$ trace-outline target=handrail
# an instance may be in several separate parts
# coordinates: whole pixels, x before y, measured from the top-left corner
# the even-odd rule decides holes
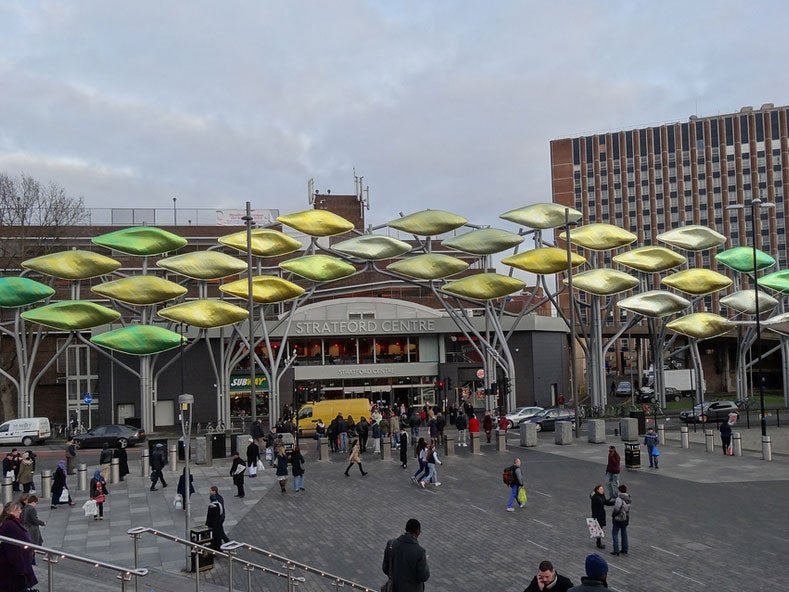
[[[264,555],[269,558],[284,562],[289,569],[291,565],[295,567],[311,573],[319,575],[321,577],[333,580],[334,585],[338,587],[347,586],[354,589],[361,590],[365,592],[377,592],[373,589],[338,576],[331,574],[326,571],[295,561],[285,557],[250,544],[236,541],[231,541],[221,545],[221,549],[230,552],[242,548],[252,552]]]
[[[57,550],[12,538],[0,536],[0,542],[19,546],[25,549],[31,549],[44,555],[44,559],[48,564],[48,591],[54,592],[54,565],[58,563],[60,559],[69,559],[75,561],[118,572],[116,578],[121,581],[121,591],[125,592],[126,588],[126,583],[132,579],[132,576],[136,576],[134,582],[136,587],[137,578],[146,576],[149,569],[136,567],[132,569],[101,561],[94,560],[89,558],[66,552]]]
[[[233,571],[232,567],[234,561],[241,563],[244,570],[248,572],[248,589],[251,590],[251,573],[256,569],[288,580],[288,590],[292,590],[292,581],[304,582],[304,578],[294,576],[236,557],[232,554],[223,552],[149,527],[134,527],[126,531],[134,540],[134,564],[138,566],[138,541],[142,534],[151,534],[190,547],[197,558],[197,568],[194,572],[195,576],[195,588],[196,592],[200,591],[199,582],[199,555],[207,554],[228,559],[229,563],[228,576],[228,591],[233,592]]]

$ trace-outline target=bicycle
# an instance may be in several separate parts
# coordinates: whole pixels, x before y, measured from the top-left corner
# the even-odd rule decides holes
[[[224,422],[220,420],[215,427],[212,422],[209,421],[206,426],[206,430],[208,434],[221,433],[225,433],[225,426]]]

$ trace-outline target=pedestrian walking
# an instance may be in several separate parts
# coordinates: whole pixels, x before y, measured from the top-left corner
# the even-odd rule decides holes
[[[621,467],[621,458],[614,445],[609,446],[606,470],[606,483],[608,499],[612,500],[616,498],[618,494],[619,478]]]
[[[18,472],[18,482],[25,494],[28,493],[34,488],[34,462],[30,451],[25,451],[22,456]]]
[[[120,481],[124,481],[126,475],[130,474],[128,463],[128,457],[126,449],[127,445],[126,441],[121,441],[118,448],[115,449],[114,454],[118,460],[119,476]]]
[[[586,576],[581,578],[581,584],[570,588],[568,592],[600,592],[608,588],[607,578],[608,570],[608,565],[604,558],[597,554],[591,554],[586,557],[585,564],[585,568]]]
[[[430,443],[434,446],[438,444],[439,433],[437,420],[431,409],[428,415],[428,428],[430,439]]]
[[[499,418],[498,423],[498,427],[499,431],[504,431],[505,435],[508,430],[509,426],[509,421],[506,416],[507,415],[502,414]]]
[[[77,445],[73,437],[69,437],[64,450],[65,454],[66,470],[68,475],[74,475],[76,471],[77,451]]]
[[[391,413],[388,419],[389,426],[392,437],[392,448],[400,448],[400,440],[401,426],[399,418],[396,413]]]
[[[525,588],[524,592],[541,592],[545,591],[556,592],[566,592],[573,587],[572,581],[567,577],[557,573],[551,561],[545,560],[540,562],[537,573],[533,578],[529,585]]]
[[[597,484],[590,495],[591,509],[591,514],[592,518],[596,519],[601,529],[604,529],[606,525],[606,513],[605,506],[610,505],[614,505],[614,499],[606,499],[603,486],[602,484]],[[596,546],[600,549],[606,548],[602,541],[602,537],[596,537]]]
[[[419,436],[419,430],[421,421],[419,411],[414,407],[411,411],[409,418],[409,423],[411,431],[411,435],[412,441],[417,439]]]
[[[426,461],[428,469],[427,475],[420,480],[420,484],[422,488],[426,488],[426,482],[430,482],[435,486],[440,486],[441,484],[438,480],[436,465],[440,465],[444,464],[439,459],[437,450],[435,446],[431,444],[428,447],[426,453]]]
[[[179,479],[177,486],[177,494],[181,496],[182,503],[180,508],[184,511],[186,511],[186,467],[184,467],[183,471]],[[189,478],[189,499],[195,491],[193,483],[194,479],[194,475],[190,471]]]
[[[225,511],[225,503],[223,497],[220,495],[216,486],[209,487],[209,502],[205,524],[212,530],[212,536],[211,547],[219,551],[222,543],[230,542],[229,538],[224,531]]]
[[[418,463],[418,468],[411,479],[412,483],[417,484],[421,477],[428,474],[428,470],[426,458],[427,452],[427,444],[424,438],[420,437],[414,450]]]
[[[31,589],[38,582],[33,569],[33,550],[25,547],[12,544],[0,544],[0,590],[11,592],[20,592]],[[5,506],[0,517],[0,536],[6,537],[28,543],[32,542],[28,532],[21,522],[22,505],[18,502],[9,502]]]
[[[294,491],[298,492],[301,491],[305,491],[304,484],[305,467],[304,469],[305,460],[298,445],[296,445],[291,455],[292,472],[294,479]]]
[[[166,465],[167,461],[163,445],[162,443],[157,443],[152,452],[149,460],[151,472],[151,482],[150,491],[156,491],[157,482],[161,481],[162,486],[163,488],[167,487],[162,471]]]
[[[731,445],[732,433],[732,427],[728,421],[722,421],[719,427],[720,437],[724,455],[729,455],[729,449]],[[21,475],[20,480],[21,482]]]
[[[379,423],[373,423],[371,429],[373,441],[373,454],[380,454],[381,448],[381,429]]]
[[[265,439],[264,430],[260,419],[256,419],[252,424],[250,430],[250,437],[254,440],[257,445],[259,450],[263,450],[265,447]]]
[[[363,415],[356,425],[357,434],[359,438],[360,446],[360,453],[365,453],[367,450],[367,443],[370,432],[370,424]],[[373,422],[373,434],[379,433],[378,427],[377,423]],[[372,438],[376,438],[374,434]]]
[[[339,451],[343,453],[347,453],[348,445],[348,438],[349,424],[347,420],[343,418],[341,413],[338,413],[337,420],[337,424],[336,428],[339,439]]]
[[[279,446],[276,451],[275,464],[276,462],[276,474],[281,490],[282,494],[286,493],[286,484],[288,476],[288,460],[287,455],[283,446]]]
[[[400,460],[401,468],[407,469],[408,447],[408,436],[407,432],[405,428],[403,428],[400,433],[399,438],[399,446]]]
[[[657,435],[652,427],[649,427],[645,436],[644,444],[647,448],[648,454],[649,456],[650,468],[658,468],[659,451],[658,446],[659,440]]]
[[[326,427],[321,418],[319,418],[316,423],[316,431],[317,451],[320,452],[321,441],[326,435]]]
[[[241,458],[237,450],[233,452],[233,459],[230,470],[230,474],[232,477],[233,482],[237,489],[237,494],[233,497],[243,498],[245,497],[244,484],[244,476],[247,466]]]
[[[362,476],[366,476],[368,473],[364,471],[362,464],[360,459],[359,446],[358,440],[354,439],[351,444],[351,452],[349,456],[349,464],[344,473],[345,477],[349,477],[349,471],[353,464],[358,464],[359,469]]]
[[[103,520],[104,516],[104,503],[109,492],[106,485],[106,481],[100,469],[96,469],[90,483],[90,498],[96,503],[96,512],[94,515],[94,520]]]
[[[30,495],[27,500],[22,509],[21,518],[22,525],[27,529],[32,543],[38,545],[43,545],[43,539],[40,528],[41,526],[45,526],[45,522],[38,518],[37,507],[38,497],[35,495]]]
[[[623,484],[619,486],[619,492],[614,504],[612,515],[612,532],[613,550],[611,554],[616,556],[620,555],[619,536],[621,533],[621,553],[627,556],[629,547],[628,541],[627,528],[629,521],[631,503],[631,497],[627,490],[627,486]]]
[[[419,544],[417,540],[421,533],[421,523],[416,519],[412,518],[407,521],[404,534],[397,538],[388,541],[384,553],[382,569],[392,583],[392,590],[396,592],[423,592],[430,575],[426,552]]]
[[[66,483],[66,461],[58,461],[56,469],[52,476],[51,495],[51,509],[56,509],[58,505],[67,503],[71,506],[76,505],[72,499]]]
[[[246,452],[246,458],[249,476],[252,478],[256,477],[258,470],[258,464],[260,461],[260,449],[254,438],[249,437]],[[263,466],[261,462],[261,466]]]
[[[518,506],[522,508],[525,506],[525,503],[518,500],[520,489],[525,485],[522,469],[522,464],[521,459],[516,458],[511,468],[510,475],[511,475],[510,480],[511,493],[507,503],[506,509],[509,513],[514,511],[513,504],[518,501]]]
[[[483,428],[486,435],[487,443],[491,443],[491,434],[493,427],[493,419],[489,411],[487,411],[483,419]]]
[[[458,410],[455,420],[455,425],[458,431],[458,447],[468,447],[468,419],[462,408]]]
[[[104,480],[109,479],[111,464],[114,454],[113,449],[109,448],[108,442],[103,444],[102,450],[100,454],[100,458],[99,462],[101,475]]]

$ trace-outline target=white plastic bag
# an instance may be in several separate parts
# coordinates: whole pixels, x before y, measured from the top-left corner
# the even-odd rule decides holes
[[[263,462],[259,459],[257,460],[256,467],[258,472],[261,472],[265,470],[265,466]]]
[[[175,509],[179,510],[183,509],[183,498],[181,494],[176,494],[174,501],[174,505]]]
[[[88,499],[83,505],[83,509],[86,517],[95,516],[98,512],[97,503],[92,499]]]
[[[69,503],[69,493],[68,489],[64,487],[58,499],[59,503]]]
[[[248,468],[248,474],[251,478],[252,477],[256,476],[257,473],[257,469],[256,465],[250,465]]]

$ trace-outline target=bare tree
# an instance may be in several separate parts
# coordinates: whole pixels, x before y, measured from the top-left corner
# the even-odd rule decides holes
[[[74,234],[74,227],[84,223],[89,217],[82,198],[69,197],[63,188],[51,181],[47,186],[25,173],[15,177],[0,172],[0,275],[15,274],[21,269],[21,262],[29,258],[49,253],[55,249],[66,233]],[[17,381],[20,355],[19,345],[31,337],[30,331],[41,331],[40,327],[33,328],[22,324],[27,335],[17,336],[15,320],[21,311],[17,308],[0,309],[0,325],[6,335],[13,335],[15,339],[4,339],[0,349],[0,415],[5,418],[14,417],[16,388],[8,378],[9,374]]]
[[[19,269],[19,263],[28,258],[48,253],[54,248],[67,229],[85,222],[88,218],[88,212],[84,205],[83,198],[69,197],[63,188],[51,181],[47,186],[27,174],[21,174],[17,177],[12,177],[5,173],[0,173],[0,264],[2,270]]]

